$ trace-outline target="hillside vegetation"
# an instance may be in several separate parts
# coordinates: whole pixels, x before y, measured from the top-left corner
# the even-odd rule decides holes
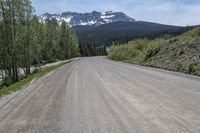
[[[112,46],[112,47],[108,55],[109,58],[113,60],[119,61],[123,61],[131,63],[139,64],[144,65],[161,68],[170,70],[182,72],[196,75],[200,75],[200,27],[198,27],[192,30],[175,37],[171,37],[170,35],[165,35],[164,37],[155,39],[156,40],[140,39],[134,40],[130,42],[128,44]]]

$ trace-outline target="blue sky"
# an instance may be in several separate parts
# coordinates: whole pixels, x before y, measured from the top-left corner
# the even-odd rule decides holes
[[[121,11],[125,13],[133,18],[137,20],[149,21],[154,22],[168,24],[185,26],[186,25],[193,25],[200,24],[200,0],[31,0],[34,7],[36,11],[35,14],[40,15],[46,12],[53,13],[60,13],[65,11],[86,12],[90,12],[94,10],[97,11],[106,11],[110,10],[117,11]]]

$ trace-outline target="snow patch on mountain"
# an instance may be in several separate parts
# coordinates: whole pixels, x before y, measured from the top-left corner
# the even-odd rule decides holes
[[[73,16],[68,16],[66,17],[62,17],[64,18],[59,17],[57,18],[58,22],[59,20],[63,20],[68,23],[70,23],[71,19],[72,21]]]
[[[84,25],[82,26],[88,25],[92,25],[96,24],[96,21],[90,20],[92,21],[84,22],[83,23],[81,20],[79,25]]]
[[[112,15],[108,16],[104,15],[100,17],[103,19],[108,19],[114,17],[116,15]]]

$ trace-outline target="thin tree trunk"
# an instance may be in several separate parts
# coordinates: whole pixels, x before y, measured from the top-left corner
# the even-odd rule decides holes
[[[18,74],[16,60],[16,46],[15,42],[16,36],[16,27],[15,12],[15,0],[12,0],[11,13],[12,14],[11,17],[11,25],[12,39],[12,49],[13,47],[12,54],[12,64],[13,74],[13,78],[14,82],[18,81]]]
[[[5,43],[8,45],[7,50],[7,55],[5,55],[6,57],[4,64],[5,62],[5,69],[4,67],[5,71],[5,75],[6,79],[8,78],[10,80],[12,78],[11,65],[9,57],[10,59],[10,43],[8,38],[9,34],[8,29],[9,29],[7,25],[8,24],[5,12],[3,1],[1,1],[1,6],[3,19],[5,31],[6,41]],[[8,73],[9,74],[6,74],[6,70]]]
[[[27,22],[27,31],[28,29],[27,34],[27,61],[26,65],[27,63],[26,68],[26,73],[28,76],[31,72],[30,71],[30,27],[29,22]],[[28,21],[30,20],[26,20]]]

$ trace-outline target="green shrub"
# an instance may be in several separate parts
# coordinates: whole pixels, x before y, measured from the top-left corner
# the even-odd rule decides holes
[[[146,61],[155,55],[159,52],[159,49],[157,48],[153,49],[148,49],[145,57],[144,61]]]
[[[111,50],[109,51],[108,56],[110,59],[118,61],[122,61],[129,60],[133,54],[131,50],[129,49],[127,45],[119,45],[117,46],[112,46]]]
[[[179,63],[177,66],[177,71],[179,71],[179,72],[183,70],[184,67],[183,64]]]
[[[39,69],[37,68],[32,72],[33,74],[38,73]]]
[[[197,72],[197,63],[193,63],[189,65],[189,69],[188,70],[189,74],[196,74]]]
[[[145,48],[146,48],[147,45],[149,41],[148,39],[138,39],[132,42],[132,44],[134,49],[136,50],[140,50],[141,51]]]

